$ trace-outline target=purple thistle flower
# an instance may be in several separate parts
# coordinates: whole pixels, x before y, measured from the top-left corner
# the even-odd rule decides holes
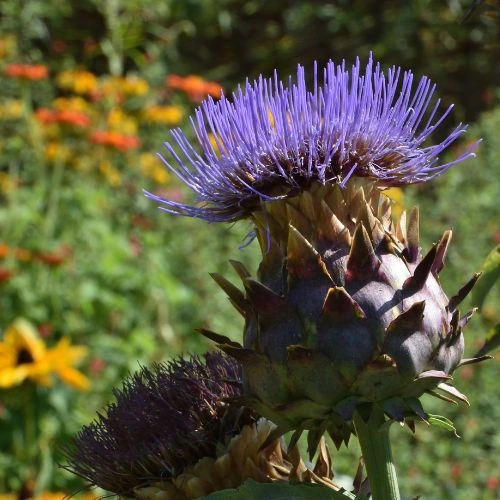
[[[99,413],[96,420],[81,430],[70,445],[64,448],[67,464],[62,467],[88,480],[91,486],[97,486],[120,495],[133,497],[134,488],[150,485],[156,481],[165,481],[181,473],[186,466],[193,465],[202,457],[215,456],[218,443],[224,443],[226,439],[238,433],[244,425],[255,422],[256,417],[248,411],[228,405],[223,399],[242,395],[241,369],[237,361],[218,353],[206,353],[203,360],[193,356],[186,360],[180,359],[154,365],[151,369],[145,368],[125,380],[121,389],[114,389],[115,403],[108,405],[104,413]]]
[[[276,71],[272,79],[260,77],[252,84],[248,81],[233,94],[232,101],[223,96],[216,102],[211,98],[204,101],[190,120],[201,154],[180,129],[170,131],[175,144],[164,143],[172,159],[161,157],[167,167],[197,194],[197,204],[193,206],[180,203],[146,192],[148,197],[163,204],[162,209],[170,213],[195,217],[211,222],[236,220],[246,217],[263,202],[272,201],[296,194],[313,183],[345,185],[352,176],[372,178],[381,188],[425,182],[441,174],[453,165],[472,156],[475,144],[455,160],[444,164],[439,164],[439,155],[468,128],[460,124],[440,144],[425,146],[425,142],[450,112],[453,106],[438,114],[440,99],[430,106],[435,87],[427,77],[422,77],[414,89],[413,73],[394,66],[384,73],[371,55],[363,74],[359,59],[349,72],[344,61],[339,65],[329,62],[323,71],[323,85],[318,85],[318,67],[314,65],[314,85],[307,90],[303,66],[298,66],[296,83],[289,77],[286,87],[279,79]]]

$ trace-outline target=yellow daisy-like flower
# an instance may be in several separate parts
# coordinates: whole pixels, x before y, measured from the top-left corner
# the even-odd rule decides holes
[[[119,170],[112,166],[110,162],[104,159],[99,165],[99,169],[106,179],[113,187],[117,187],[121,186],[122,182],[122,178],[121,174]]]
[[[80,390],[85,390],[89,388],[89,381],[83,374],[75,369],[73,365],[82,359],[87,353],[87,348],[82,346],[71,346],[68,339],[64,338],[53,348],[47,348],[34,326],[25,319],[20,318],[16,320],[6,329],[3,340],[0,344],[0,388],[9,388],[20,384],[27,379],[44,386],[52,385],[52,375],[56,374],[67,384]]]
[[[72,366],[76,364],[86,356],[88,351],[85,346],[72,346],[68,338],[62,338],[54,348],[47,350],[45,360],[51,372],[57,374],[60,379],[68,385],[83,391],[89,389],[90,383],[87,377]]]
[[[135,119],[129,115],[125,113],[119,108],[114,108],[107,114],[107,124],[110,129],[124,134],[131,135],[135,135],[137,132],[137,123]]]
[[[6,193],[10,192],[14,189],[15,189],[18,183],[18,181],[6,172],[0,172],[0,191],[4,193]]]
[[[0,106],[0,119],[4,119],[8,120],[20,118],[23,114],[24,109],[22,101],[17,99],[10,99],[12,100],[7,100],[4,104]]]
[[[169,174],[166,169],[159,160],[157,156],[149,153],[142,153],[139,157],[139,163],[140,169],[142,174],[154,180],[158,184],[164,185],[168,183],[170,178]]]
[[[76,111],[84,113],[89,113],[92,111],[92,107],[90,103],[82,97],[78,96],[72,96],[70,97],[59,97],[53,100],[52,103],[54,109],[66,111],[67,110]]]
[[[135,76],[128,76],[123,78],[121,82],[121,87],[124,93],[128,95],[135,95],[139,96],[147,94],[149,90],[149,86],[148,82],[142,79]]]
[[[58,86],[64,89],[73,91],[78,94],[85,94],[90,93],[96,89],[98,81],[96,76],[92,73],[84,70],[68,70],[60,73],[57,77],[57,82]]]
[[[0,36],[0,59],[8,58],[16,52],[17,42],[15,36],[10,34]]]
[[[182,108],[178,106],[172,105],[161,106],[157,105],[158,106],[151,106],[143,112],[144,119],[149,122],[165,124],[171,126],[177,125],[182,121],[184,113]]]
[[[47,161],[51,163],[58,161],[66,162],[70,160],[71,156],[71,149],[65,145],[57,141],[51,141],[46,144],[44,154]]]

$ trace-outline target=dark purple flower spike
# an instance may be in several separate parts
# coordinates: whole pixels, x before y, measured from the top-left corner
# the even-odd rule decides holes
[[[207,353],[203,360],[194,356],[186,360],[181,359],[154,365],[151,369],[145,368],[125,380],[123,388],[114,390],[116,402],[108,405],[104,413],[100,413],[95,421],[81,430],[70,445],[64,449],[68,461],[64,468],[86,479],[91,486],[97,486],[120,495],[133,497],[135,488],[166,480],[182,472],[184,467],[195,464],[203,456],[215,456],[217,444],[237,433],[244,425],[255,421],[254,417],[239,408],[232,408],[225,403],[223,399],[242,395],[241,368],[235,360],[219,353]]]

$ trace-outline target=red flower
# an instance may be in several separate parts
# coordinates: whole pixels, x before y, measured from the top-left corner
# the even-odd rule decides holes
[[[498,477],[492,476],[488,478],[487,483],[487,488],[492,491],[496,491],[499,489],[500,485],[500,478]]]
[[[38,326],[38,330],[40,334],[41,337],[46,339],[50,336],[53,330],[53,328],[51,324],[47,322],[43,323]]]
[[[456,480],[460,479],[461,476],[463,471],[463,467],[461,463],[457,462],[453,462],[450,467],[450,471],[452,478]]]
[[[106,367],[106,363],[103,359],[99,358],[95,358],[90,362],[90,366],[89,366],[91,374],[95,376],[102,372],[105,368]]]
[[[0,284],[5,282],[9,280],[15,273],[12,271],[8,269],[2,268],[0,268]]]
[[[52,252],[46,251],[42,251],[36,252],[35,257],[38,260],[52,266],[57,266],[61,264],[68,259],[71,254],[71,250],[67,245],[63,245],[56,251]]]
[[[54,52],[59,54],[65,52],[66,48],[66,45],[64,41],[60,40],[54,40],[51,45],[52,49]]]
[[[136,235],[130,235],[129,238],[129,244],[131,252],[134,257],[139,257],[142,253],[142,246],[140,238]]]

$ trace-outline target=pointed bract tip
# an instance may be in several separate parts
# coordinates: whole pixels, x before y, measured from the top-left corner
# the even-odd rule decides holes
[[[471,279],[450,299],[448,305],[448,310],[453,313],[458,306],[467,296],[470,293],[480,277],[482,273],[475,273]]]
[[[348,293],[343,287],[334,287],[329,289],[323,305],[322,316],[328,316],[334,318],[335,320],[342,321],[353,319],[361,319],[366,317],[361,307]]]
[[[347,277],[354,279],[367,279],[372,278],[378,272],[381,263],[376,255],[367,231],[362,223],[359,223],[355,230],[351,247],[347,263]]]
[[[421,290],[424,286],[431,272],[432,267],[434,262],[437,251],[437,245],[434,245],[430,251],[426,255],[419,263],[415,269],[412,276],[405,281],[403,285],[403,290],[411,294],[415,293]]]

